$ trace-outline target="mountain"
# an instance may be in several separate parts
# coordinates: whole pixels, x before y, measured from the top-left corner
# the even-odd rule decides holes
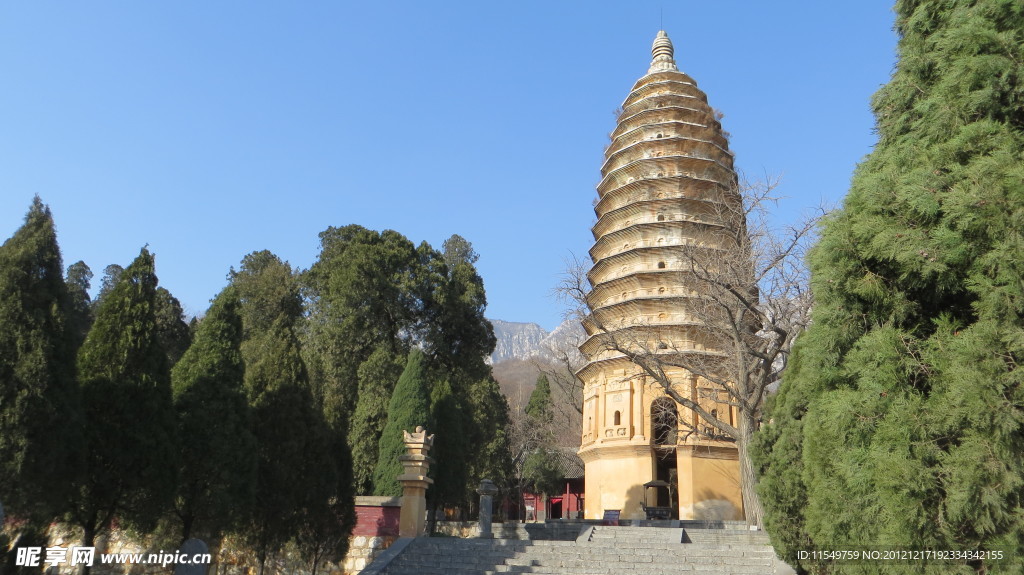
[[[556,414],[556,435],[559,446],[577,449],[580,444],[580,430],[582,426],[582,387],[573,374],[585,363],[578,349],[586,334],[577,320],[567,320],[549,333],[535,323],[520,323],[497,320],[491,320],[498,341],[494,352],[491,357],[493,374],[508,402],[513,418],[521,418],[539,375],[544,372],[551,384],[553,406]]]
[[[497,341],[495,349],[491,356],[491,363],[497,363],[507,359],[526,359],[535,355],[542,341],[548,334],[542,327],[535,323],[527,323],[509,322],[501,320],[490,320],[492,324]]]
[[[585,334],[578,321],[570,319],[565,321],[549,333],[536,323],[509,322],[502,320],[491,320],[497,342],[495,349],[490,358],[493,365],[509,359],[526,360],[537,358],[549,361],[557,361],[566,353],[574,360],[578,358],[578,346]]]

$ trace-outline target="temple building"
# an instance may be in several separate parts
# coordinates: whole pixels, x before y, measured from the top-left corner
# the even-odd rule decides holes
[[[730,225],[721,218],[722,207],[740,202],[732,154],[715,113],[694,80],[676,67],[671,39],[661,30],[653,43],[653,60],[647,74],[638,80],[624,101],[601,171],[597,203],[587,301],[590,313],[583,323],[588,336],[580,348],[588,363],[576,373],[584,386],[582,444],[579,454],[585,463],[585,518],[601,519],[606,511],[618,510],[622,519],[645,519],[645,507],[660,507],[678,519],[743,519],[737,450],[733,442],[709,429],[693,411],[682,408],[666,394],[665,389],[633,360],[642,355],[655,358],[682,353],[721,357],[695,307],[702,297],[684,253],[688,245],[714,252],[715,233]],[[667,361],[654,369],[663,369],[676,392],[690,398],[727,423],[734,425],[738,414],[700,377]],[[660,480],[661,489],[643,486]]]

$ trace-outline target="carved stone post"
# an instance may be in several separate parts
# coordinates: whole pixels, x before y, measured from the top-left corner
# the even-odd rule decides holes
[[[418,426],[413,434],[403,430],[407,454],[399,457],[405,472],[397,478],[403,484],[403,493],[401,505],[399,531],[400,537],[416,537],[424,534],[426,507],[425,493],[428,487],[434,481],[426,476],[433,459],[426,455],[433,445],[434,435],[428,435],[422,426]]]
[[[492,512],[493,496],[498,493],[498,489],[490,479],[483,479],[477,491],[480,495],[479,504],[479,538],[490,539],[494,537],[492,530]]]

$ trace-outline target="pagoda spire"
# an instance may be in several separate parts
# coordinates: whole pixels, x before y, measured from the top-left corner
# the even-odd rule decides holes
[[[669,71],[679,71],[674,59],[674,50],[673,45],[666,32],[662,30],[657,34],[652,47],[652,62],[647,74]]]

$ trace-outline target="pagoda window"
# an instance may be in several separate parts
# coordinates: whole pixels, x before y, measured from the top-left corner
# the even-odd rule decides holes
[[[614,412],[613,421],[613,425],[616,426],[620,426],[621,424],[621,413],[620,411],[616,411]]]

